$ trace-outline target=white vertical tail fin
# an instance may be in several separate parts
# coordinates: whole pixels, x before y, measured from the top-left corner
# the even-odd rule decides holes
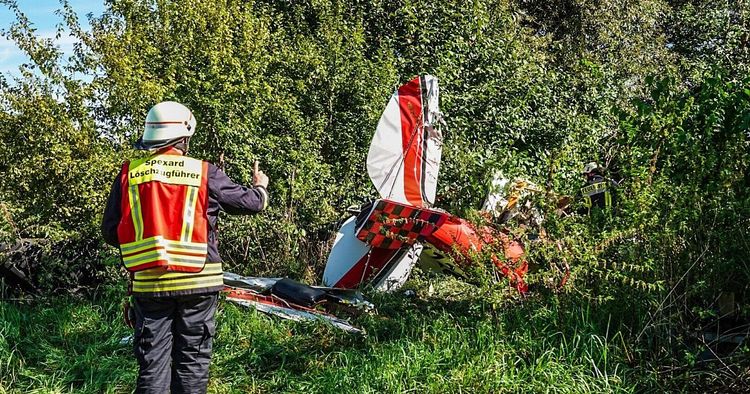
[[[389,101],[379,122],[368,153],[367,162],[368,173],[378,191],[383,198],[419,207],[428,207],[434,205],[442,148],[442,135],[439,127],[442,121],[439,105],[439,92],[437,78],[429,75],[416,77],[397,89]]]

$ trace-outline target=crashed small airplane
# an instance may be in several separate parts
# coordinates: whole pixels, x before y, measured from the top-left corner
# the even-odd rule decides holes
[[[492,245],[501,245],[504,257],[491,256],[494,264],[516,289],[523,294],[528,290],[523,278],[527,268],[522,245],[489,226],[476,227],[466,220],[434,207],[443,141],[441,127],[444,123],[439,108],[439,93],[437,77],[426,75],[416,77],[398,88],[389,100],[377,126],[367,157],[367,171],[381,198],[348,211],[355,214],[346,220],[338,231],[324,270],[323,287],[308,286],[288,279],[278,279],[243,277],[230,273],[225,274],[227,300],[255,308],[261,311],[294,320],[323,320],[350,332],[362,332],[344,320],[332,315],[337,309],[372,309],[372,305],[365,301],[358,290],[364,286],[386,292],[397,290],[406,282],[414,266],[419,263],[423,268],[465,277],[463,270],[473,256]],[[534,189],[521,181],[512,184],[519,191],[508,196],[498,196],[503,190],[491,190],[484,208],[495,215],[508,214],[516,203],[520,192]]]
[[[477,228],[466,220],[434,207],[443,141],[441,127],[444,123],[440,112],[438,83],[435,77],[427,75],[412,79],[393,94],[379,122],[368,153],[367,170],[382,199],[363,205],[356,216],[349,218],[339,231],[328,259],[322,282],[327,286],[355,288],[367,283],[377,290],[390,291],[400,288],[407,279],[413,267],[418,263],[421,267],[465,277],[462,267],[470,263],[472,256],[495,244],[503,245],[504,258],[492,258],[501,271],[522,294],[528,289],[522,279],[528,267],[522,259],[524,253],[521,245],[488,226]],[[501,199],[491,193],[487,200]]]

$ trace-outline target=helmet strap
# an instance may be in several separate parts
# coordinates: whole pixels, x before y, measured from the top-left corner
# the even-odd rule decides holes
[[[189,149],[189,143],[190,137],[185,137],[180,141],[174,144],[173,147],[182,151],[184,153],[182,154],[187,154]]]

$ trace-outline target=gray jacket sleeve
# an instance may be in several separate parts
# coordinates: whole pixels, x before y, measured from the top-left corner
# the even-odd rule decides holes
[[[120,209],[121,194],[120,179],[123,172],[119,172],[112,185],[103,216],[101,228],[102,235],[106,243],[115,247],[119,246],[117,230],[121,216]]]
[[[260,212],[266,208],[268,204],[269,196],[267,191],[264,187],[258,186],[249,188],[235,183],[222,171],[218,169],[215,165],[209,163],[208,174],[208,180],[209,196],[218,202],[222,210],[230,214],[247,214]]]

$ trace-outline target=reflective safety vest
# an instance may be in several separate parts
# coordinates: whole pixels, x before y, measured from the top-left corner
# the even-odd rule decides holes
[[[208,164],[200,160],[173,154],[157,154],[146,158],[125,163],[122,168],[121,187],[121,219],[117,229],[122,261],[128,271],[135,272],[157,267],[170,271],[192,273],[201,272],[206,264],[208,244],[208,222],[207,218],[208,198]]]
[[[581,188],[581,193],[583,197],[584,203],[585,206],[590,209],[593,205],[592,197],[603,194],[603,207],[600,201],[597,205],[603,208],[608,208],[612,206],[612,199],[611,192],[608,187],[608,183],[605,179],[604,181],[594,183]]]

